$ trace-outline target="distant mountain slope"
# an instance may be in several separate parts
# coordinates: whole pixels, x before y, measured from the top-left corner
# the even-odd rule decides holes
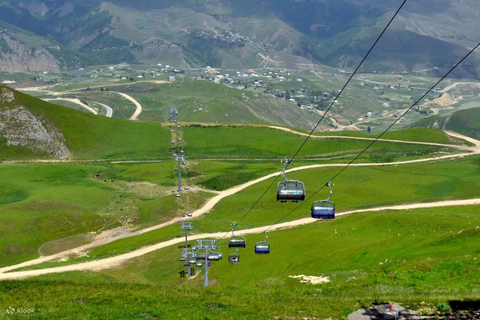
[[[245,68],[254,68],[267,65],[290,68],[312,68],[315,62],[348,69],[355,66],[378,35],[400,3],[392,1],[354,0],[295,1],[289,0],[246,0],[242,1],[222,0],[201,1],[197,0],[158,1],[142,0],[135,1],[115,0],[106,1],[94,0],[60,0],[56,1],[36,0],[18,0],[0,3],[0,18],[4,23],[35,34],[59,46],[63,55],[75,57],[76,63],[67,63],[52,52],[58,68],[71,68],[79,65],[126,62],[149,63],[159,61],[184,68],[210,65],[214,67]],[[480,2],[473,0],[432,0],[427,3],[419,1],[408,2],[386,35],[386,43],[375,51],[374,60],[365,66],[366,71],[378,70],[377,63],[386,71],[412,71],[418,66],[446,66],[478,41]],[[480,70],[473,63],[460,74],[471,76],[480,74]],[[395,42],[399,43],[394,52],[388,46]],[[6,69],[7,60],[1,60],[0,67]],[[48,44],[42,44],[40,50],[44,49]],[[39,64],[33,59],[32,65]]]

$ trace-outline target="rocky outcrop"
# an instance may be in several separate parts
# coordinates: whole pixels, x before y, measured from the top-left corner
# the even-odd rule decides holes
[[[72,156],[66,145],[66,140],[62,133],[51,123],[43,119],[39,119],[34,115],[24,106],[15,104],[15,93],[7,88],[0,88],[0,136],[4,137],[7,146],[23,146],[37,153],[57,158],[64,158]]]
[[[8,29],[0,30],[0,71],[11,72],[20,72],[50,71],[52,72],[60,70],[57,59],[45,48],[42,47],[36,48],[9,35]]]

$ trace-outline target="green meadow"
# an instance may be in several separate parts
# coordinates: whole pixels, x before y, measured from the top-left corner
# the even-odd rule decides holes
[[[394,166],[364,167],[350,167],[334,182],[332,201],[336,202],[337,213],[354,210],[401,204],[477,198],[480,185],[479,173],[480,158],[476,156],[454,161],[442,161]],[[303,170],[287,175],[292,179],[299,179],[305,183],[307,197],[305,202],[281,204],[275,200],[276,183],[273,178],[258,183],[220,201],[211,212],[193,220],[195,227],[193,233],[208,233],[220,231],[229,232],[231,222],[239,221],[237,230],[263,226],[304,218],[310,216],[310,206],[313,201],[328,198],[328,189],[323,187],[341,168],[334,167]],[[140,235],[119,240],[90,250],[87,257],[72,256],[67,262],[49,262],[28,268],[33,269],[67,264],[108,257],[138,249],[144,246],[153,244],[182,235],[179,231],[178,226],[174,225]],[[260,199],[260,195],[270,186],[270,190]],[[429,171],[424,171],[427,165]],[[179,209],[180,213],[187,212]]]
[[[240,249],[241,263],[232,265],[228,263],[226,241],[219,241],[224,258],[218,262],[212,262],[209,276],[212,282],[211,288],[201,288],[203,269],[194,280],[180,279],[178,272],[182,268],[178,258],[181,249],[175,245],[126,262],[122,266],[97,272],[75,272],[44,276],[22,282],[2,282],[0,286],[3,297],[3,306],[18,305],[36,309],[36,317],[61,316],[70,319],[77,309],[85,316],[111,318],[157,317],[171,319],[179,314],[185,318],[223,319],[227,318],[250,319],[296,318],[300,317],[343,318],[353,311],[372,302],[398,302],[415,309],[430,307],[456,299],[480,299],[478,267],[480,254],[478,246],[480,216],[475,206],[363,213],[325,222],[269,233],[271,253],[267,255],[254,255],[253,244],[262,239],[262,235],[247,236],[247,249]],[[300,274],[327,277],[330,282],[319,284],[305,284],[289,277]]]

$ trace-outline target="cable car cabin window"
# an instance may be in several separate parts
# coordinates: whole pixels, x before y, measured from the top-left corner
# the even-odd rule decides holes
[[[334,203],[329,202],[331,203],[324,202],[326,203],[313,203],[311,209],[311,214],[312,218],[319,219],[334,219],[335,217],[335,207]]]
[[[245,237],[241,236],[232,236],[229,241],[228,247],[231,248],[245,248],[246,246],[246,241]]]
[[[305,198],[305,188],[303,183],[299,181],[293,180],[284,180],[278,184],[277,191],[277,201],[303,201]]]
[[[270,245],[265,243],[257,243],[255,247],[255,253],[258,254],[269,254],[270,252]]]

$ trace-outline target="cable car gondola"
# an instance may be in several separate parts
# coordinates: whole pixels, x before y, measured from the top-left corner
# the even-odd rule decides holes
[[[318,200],[312,203],[311,210],[311,214],[312,218],[319,219],[334,219],[335,217],[335,204],[332,200],[331,202],[332,192],[332,187],[330,182],[329,182],[325,185],[329,186],[330,190],[330,194],[327,200]]]
[[[228,259],[231,264],[235,263],[239,263],[240,259],[240,255],[238,253],[238,248],[235,253],[233,253],[229,254],[229,255]]]
[[[196,254],[192,252],[193,253],[191,253],[187,256],[189,257],[188,262],[191,264],[195,264],[196,262]]]
[[[255,246],[255,253],[258,254],[269,254],[270,252],[270,245],[268,241],[268,235],[266,235],[266,240],[257,242]]]
[[[222,259],[222,255],[221,252],[211,251],[213,252],[209,252],[208,259],[209,260],[218,261]]]
[[[187,252],[185,250],[183,251],[182,252],[180,257],[180,261],[186,261],[187,256]]]
[[[233,223],[232,226],[232,235],[229,240],[228,247],[231,248],[245,248],[246,246],[246,240],[244,236],[236,235],[234,235],[234,229],[236,225],[236,223]]]
[[[277,190],[277,201],[284,203],[288,201],[296,202],[305,200],[305,187],[302,181],[296,180],[291,180],[287,179],[286,174],[285,176],[286,166],[292,161],[286,158],[284,162],[284,167],[282,173],[284,180],[278,183]]]
[[[244,236],[237,236],[233,235],[235,236],[230,237],[228,247],[231,248],[245,248],[246,246],[246,240]]]
[[[290,180],[286,179],[279,183],[277,187],[277,201],[284,202],[290,201],[294,202],[303,201],[305,198],[305,189],[304,185],[301,181],[295,180]]]

